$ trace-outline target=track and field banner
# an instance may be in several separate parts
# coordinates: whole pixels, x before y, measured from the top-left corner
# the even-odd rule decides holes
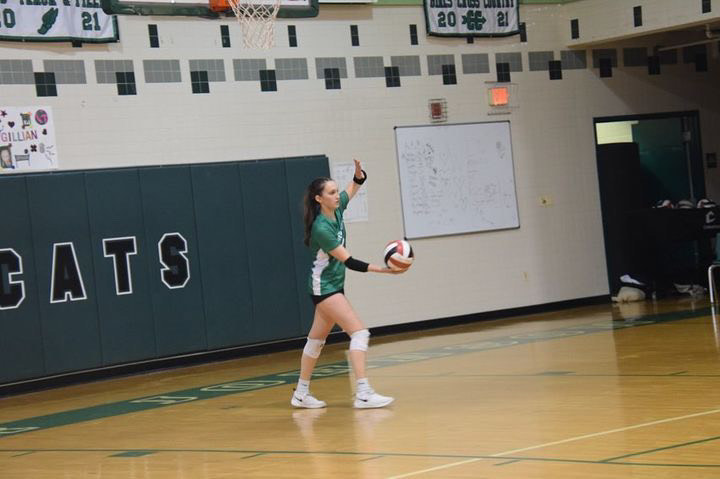
[[[427,34],[437,36],[480,37],[507,36],[519,34],[519,0],[424,0],[424,6]]]
[[[58,159],[55,135],[55,127],[51,108],[47,106],[9,107],[0,106],[0,174],[22,170],[45,170],[58,168]]]
[[[76,41],[92,43],[100,43],[117,42],[119,38],[117,22],[114,16],[108,15],[103,11],[100,0],[0,0],[0,40],[22,41],[58,42]]]

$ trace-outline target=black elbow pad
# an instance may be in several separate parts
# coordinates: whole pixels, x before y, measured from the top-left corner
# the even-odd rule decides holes
[[[369,264],[359,260],[349,257],[344,263],[346,267],[354,271],[363,272],[367,272],[368,270]]]

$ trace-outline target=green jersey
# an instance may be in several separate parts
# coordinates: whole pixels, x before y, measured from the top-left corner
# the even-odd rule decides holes
[[[345,276],[345,265],[328,253],[340,245],[345,246],[346,233],[343,221],[343,213],[349,202],[349,196],[344,190],[340,194],[340,205],[335,211],[335,221],[330,220],[322,214],[318,215],[314,221],[311,231],[310,248],[313,260],[309,283],[309,291],[311,295],[319,296],[337,291],[343,288]]]

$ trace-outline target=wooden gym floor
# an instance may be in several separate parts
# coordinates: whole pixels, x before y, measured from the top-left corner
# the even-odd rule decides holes
[[[604,305],[378,338],[371,341],[371,382],[380,393],[396,396],[396,402],[388,409],[353,410],[344,353],[346,343],[326,346],[311,390],[329,404],[325,410],[294,410],[288,405],[299,357],[299,350],[86,384],[0,399],[0,475],[3,479],[88,478],[112,479],[307,478],[674,478],[720,478],[720,323],[706,302],[676,299],[619,306]]]

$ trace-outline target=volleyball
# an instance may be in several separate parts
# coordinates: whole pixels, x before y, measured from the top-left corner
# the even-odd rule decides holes
[[[385,248],[384,253],[384,261],[388,268],[398,271],[401,270],[407,270],[411,265],[413,263],[414,255],[412,248],[409,242],[405,240],[391,241]]]

